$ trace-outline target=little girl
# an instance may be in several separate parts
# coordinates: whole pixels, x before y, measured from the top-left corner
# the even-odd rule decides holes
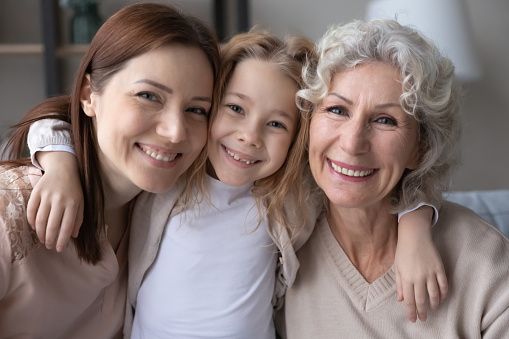
[[[169,192],[162,194],[143,194],[138,197],[133,213],[129,259],[129,302],[135,312],[132,337],[225,338],[274,338],[273,309],[280,307],[286,285],[291,287],[299,265],[295,253],[310,235],[322,206],[309,175],[307,164],[308,117],[302,115],[295,102],[295,95],[301,84],[301,71],[305,60],[314,58],[312,42],[304,38],[291,38],[284,41],[266,34],[251,32],[235,36],[222,49],[223,73],[219,81],[220,93],[210,117],[208,148],[208,160],[187,187],[177,185]],[[421,271],[429,269],[438,279],[437,286],[445,297],[446,283],[440,259],[435,253],[429,230],[429,219],[422,221],[422,211],[409,213],[417,218],[420,230],[428,231],[423,239],[418,231],[409,231],[413,241],[425,242],[426,251],[406,259],[414,251],[412,242],[402,242],[410,247],[399,249],[396,261],[403,264],[402,280],[411,280],[414,263],[425,263]],[[192,188],[194,201],[185,201],[180,193]],[[129,335],[130,313],[128,309],[125,334]],[[152,150],[151,157],[163,160],[156,150]],[[429,255],[428,262],[416,257]],[[403,224],[400,228],[400,238],[405,231]],[[31,144],[31,149],[43,146]],[[437,305],[432,300],[431,309]],[[62,155],[53,151],[55,157]]]

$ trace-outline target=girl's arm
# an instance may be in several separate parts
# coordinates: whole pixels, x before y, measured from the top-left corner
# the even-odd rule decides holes
[[[40,241],[49,249],[56,245],[56,249],[60,252],[67,246],[70,236],[77,237],[83,219],[84,201],[76,158],[72,153],[72,143],[70,135],[70,125],[62,121],[50,119],[45,119],[36,122],[31,126],[28,136],[28,144],[32,154],[32,161],[35,165],[44,169],[45,173],[33,189],[27,207],[27,219],[31,226],[35,229]],[[67,151],[50,151],[55,150],[69,150]]]
[[[436,210],[429,206],[422,206],[415,210],[406,212],[400,217],[398,229],[398,240],[394,267],[398,294],[398,301],[404,301],[409,320],[414,323],[418,318],[423,322],[427,320],[427,309],[435,310],[447,295],[448,287],[447,279],[440,255],[435,246],[431,234],[431,228],[436,220]]]

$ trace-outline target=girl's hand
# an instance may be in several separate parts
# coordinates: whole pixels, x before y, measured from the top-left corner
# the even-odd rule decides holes
[[[29,223],[35,230],[40,241],[49,249],[56,245],[57,252],[61,252],[68,244],[70,236],[76,238],[83,220],[84,206],[84,201],[77,163],[75,156],[71,153],[54,151],[56,152],[38,152],[37,159],[41,165],[45,169],[45,173],[34,187],[27,206],[27,218]]]
[[[398,301],[404,301],[408,317],[411,322],[416,322],[417,316],[421,322],[426,321],[428,309],[434,311],[445,298],[448,290],[447,279],[441,258],[439,253],[434,245],[431,235],[431,222],[434,210],[428,206],[423,206],[418,209],[401,217],[398,229],[398,241],[394,266],[396,278]]]

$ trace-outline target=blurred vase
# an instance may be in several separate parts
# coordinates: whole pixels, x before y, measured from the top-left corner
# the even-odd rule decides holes
[[[86,44],[90,43],[98,29],[101,27],[102,21],[98,13],[98,8],[97,4],[75,4],[75,13],[72,19],[71,24],[71,42],[75,44]]]

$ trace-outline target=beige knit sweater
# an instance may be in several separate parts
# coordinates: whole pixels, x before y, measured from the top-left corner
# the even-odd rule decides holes
[[[443,259],[449,283],[449,293],[446,299],[435,312],[430,313],[426,322],[411,323],[407,319],[403,304],[397,302],[395,276],[392,268],[371,284],[367,283],[350,261],[331,233],[326,218],[322,215],[311,238],[297,254],[301,265],[293,286],[287,290],[284,310],[278,316],[279,332],[286,338],[446,338],[509,338],[509,240],[470,210],[452,203],[445,203],[440,212],[440,218],[433,231],[433,237]]]

